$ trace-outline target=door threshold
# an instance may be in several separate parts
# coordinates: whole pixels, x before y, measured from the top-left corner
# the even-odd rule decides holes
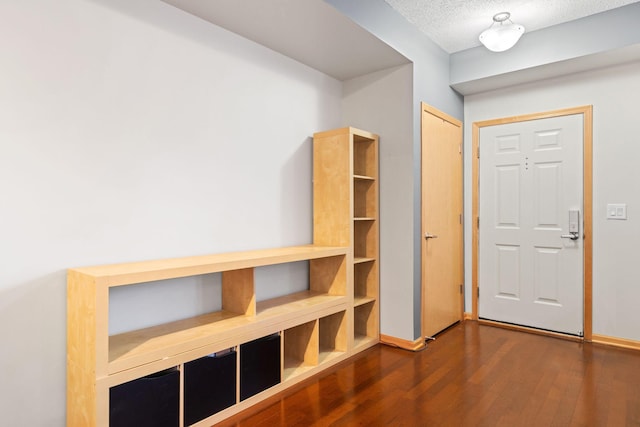
[[[584,337],[574,335],[536,328],[509,323],[479,318],[477,322],[481,325],[491,326],[496,327],[534,334],[562,339],[581,343],[585,342]]]

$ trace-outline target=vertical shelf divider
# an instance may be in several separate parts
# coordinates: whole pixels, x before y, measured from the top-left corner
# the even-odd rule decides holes
[[[254,268],[247,268],[243,269],[227,271],[222,272],[222,309],[234,313],[243,314],[249,316],[255,316],[256,312],[256,304],[254,284]]]

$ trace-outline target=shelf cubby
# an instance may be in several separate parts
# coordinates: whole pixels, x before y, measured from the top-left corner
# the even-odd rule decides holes
[[[330,359],[338,356],[344,353],[348,350],[347,329],[347,322],[346,311],[341,311],[336,313],[319,319],[319,361],[324,362]]]
[[[375,179],[364,179],[360,176],[356,176],[353,183],[354,191],[353,209],[354,211],[354,219],[361,218],[370,218],[375,219],[377,216],[377,187]]]
[[[111,388],[109,392],[109,412],[110,426],[116,427],[120,426],[161,427],[174,427],[180,424],[180,379],[181,373],[177,366],[169,369],[154,373]]]
[[[275,333],[241,344],[240,346],[239,359],[240,363],[239,372],[239,392],[240,401],[244,401],[281,383],[282,379],[281,352],[281,343],[282,338],[280,333]]]
[[[353,139],[353,153],[354,163],[353,167],[354,175],[358,175],[370,177],[377,177],[377,149],[376,138],[372,138],[366,135],[360,135],[354,134]]]
[[[344,256],[335,256],[311,260],[309,267],[311,280],[309,289],[330,295],[345,295],[347,292],[347,281],[346,276],[347,266],[347,262]]]
[[[376,300],[378,296],[378,279],[377,275],[376,260],[354,264],[354,306],[361,305]]]
[[[354,345],[356,348],[370,344],[372,341],[377,342],[379,339],[379,329],[377,311],[377,301],[374,300],[358,306],[354,307]]]
[[[183,366],[184,396],[184,409],[183,424],[188,426],[196,423],[237,403],[237,351],[233,349],[228,349],[216,354],[211,354],[204,357],[187,362]]]
[[[284,331],[284,363],[283,378],[288,379],[300,374],[318,365],[319,344],[319,338],[318,321],[307,322]]]
[[[361,258],[376,259],[378,250],[377,231],[377,224],[373,221],[356,221],[354,224],[354,238],[353,236],[354,254],[354,258]]]

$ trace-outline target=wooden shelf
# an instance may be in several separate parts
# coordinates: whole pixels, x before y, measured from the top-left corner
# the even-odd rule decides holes
[[[355,308],[356,307],[370,303],[376,301],[376,298],[372,297],[361,296],[357,296],[353,298],[355,299],[353,304]]]
[[[357,334],[354,338],[354,348],[359,349],[361,349],[365,347],[370,347],[378,343],[380,338],[367,336],[365,335]]]
[[[319,364],[323,364],[342,357],[345,353],[345,352],[338,351],[332,350],[323,350],[321,349],[318,356],[318,360]]]
[[[326,245],[348,245],[352,248],[353,258],[348,294],[352,297],[352,307],[346,314],[351,325],[349,332],[349,352],[361,351],[379,342],[379,269],[378,146],[378,135],[354,128],[344,128],[314,134],[314,243]],[[327,347],[325,358],[339,357],[341,351]],[[325,355],[325,349],[321,344],[321,355]]]
[[[298,365],[286,366],[285,373],[290,376],[297,372],[311,373],[318,369],[319,342],[318,331],[319,319],[345,312],[351,303],[348,295],[350,248],[342,246],[305,245],[292,247],[100,266],[75,268],[68,271],[67,306],[67,424],[71,426],[107,426],[109,422],[109,387],[177,366],[216,351],[237,346],[276,333],[289,335],[288,355],[300,358]],[[222,273],[222,310],[125,333],[109,336],[109,287],[141,283],[218,272]],[[254,269],[258,267],[309,260],[309,289],[264,301],[255,301]],[[298,331],[316,330],[308,342]],[[243,408],[242,403],[222,411],[230,414]],[[269,396],[271,392],[264,392],[258,400]],[[304,356],[298,356],[300,351],[306,352]]]
[[[202,346],[211,342],[211,336],[217,333],[224,333],[230,328],[234,329],[249,324],[250,320],[248,316],[222,311],[212,313],[116,335],[109,336],[109,366],[108,373],[111,374],[168,357],[173,356],[186,346],[193,344],[197,346]]]
[[[137,262],[99,266],[75,268],[70,270],[79,274],[91,277],[96,285],[104,285],[110,287],[206,274],[301,261],[346,254],[343,247],[337,247],[310,245],[280,248],[208,255]]]
[[[285,358],[285,366],[283,370],[282,377],[283,381],[291,380],[297,376],[303,375],[314,369],[316,366],[308,364],[298,360],[290,358]]]
[[[176,355],[188,348],[200,347],[237,336],[250,336],[251,330],[255,329],[257,323],[261,321],[263,326],[270,324],[283,323],[294,318],[302,312],[311,312],[346,303],[346,297],[329,295],[313,291],[305,291],[259,302],[257,302],[256,316],[249,316],[223,311],[207,314],[152,327],[116,335],[109,337],[109,375]]]
[[[341,295],[329,295],[314,291],[308,290],[268,300],[257,302],[257,312],[255,321],[263,321],[275,317],[283,317],[286,321],[286,316],[298,313],[302,310],[309,311],[317,311],[321,309],[345,303],[346,297]]]

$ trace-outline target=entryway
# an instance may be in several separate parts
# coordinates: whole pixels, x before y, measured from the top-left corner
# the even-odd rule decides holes
[[[571,109],[479,122],[473,124],[473,215],[475,222],[473,229],[473,317],[591,339],[591,169],[592,107],[588,106]]]

